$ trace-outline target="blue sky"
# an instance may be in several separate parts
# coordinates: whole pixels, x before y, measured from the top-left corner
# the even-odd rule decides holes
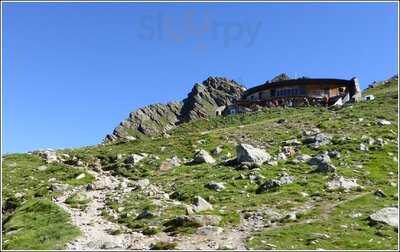
[[[3,152],[21,152],[42,148],[57,148],[74,147],[97,144],[132,111],[147,104],[183,99],[195,82],[201,82],[209,76],[223,76],[234,79],[248,87],[260,84],[280,73],[285,72],[293,77],[298,76],[344,78],[358,77],[363,88],[373,81],[387,78],[397,73],[397,7],[395,3],[324,3],[188,4],[177,3],[161,4],[113,3],[3,3]]]

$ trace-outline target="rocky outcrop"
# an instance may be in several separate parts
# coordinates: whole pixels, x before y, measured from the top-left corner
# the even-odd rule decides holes
[[[175,127],[178,122],[179,122],[178,117],[182,108],[183,102],[172,102],[167,104],[160,104],[160,103],[147,106],[130,113],[129,118],[120,123],[120,125],[115,128],[112,134],[106,136],[105,142],[111,141],[120,140],[134,140],[143,136],[152,136],[162,134]]]
[[[246,89],[233,80],[229,80],[225,78],[218,78],[210,77],[201,84],[195,84],[191,92],[189,93],[187,98],[183,100],[183,105],[180,117],[180,122],[185,122],[205,117],[211,115],[215,115],[215,111],[220,107],[229,105],[239,98]]]
[[[286,80],[290,80],[290,78],[286,73],[282,73],[280,74],[275,77],[270,81],[271,83],[276,82],[284,81]]]
[[[120,123],[121,124],[114,129],[113,133],[106,136],[105,142],[119,141],[123,140],[127,141],[139,139],[144,136],[155,136],[164,134],[178,125],[182,123],[213,115],[215,115],[217,109],[231,104],[243,94],[245,88],[234,81],[218,77],[210,77],[201,84],[195,84],[192,90],[184,100],[180,102],[173,102],[165,104],[156,104],[147,106],[130,113],[129,118]]]

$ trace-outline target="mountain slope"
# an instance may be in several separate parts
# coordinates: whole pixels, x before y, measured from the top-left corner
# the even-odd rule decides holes
[[[374,94],[375,100],[350,104],[338,110],[331,110],[315,107],[266,109],[258,112],[226,117],[211,117],[182,124],[168,132],[168,137],[159,136],[84,148],[57,151],[58,162],[49,164],[34,154],[5,155],[3,165],[3,201],[22,204],[8,208],[2,246],[8,249],[21,248],[21,244],[28,244],[26,232],[34,232],[36,239],[45,239],[51,230],[46,228],[40,232],[26,225],[24,229],[17,232],[19,226],[7,224],[10,219],[20,216],[24,206],[36,198],[53,199],[54,205],[69,206],[62,200],[77,191],[89,197],[89,201],[80,201],[85,210],[77,209],[71,221],[80,228],[84,235],[68,243],[68,248],[110,248],[133,249],[166,248],[187,249],[376,249],[397,249],[397,229],[383,223],[377,224],[370,221],[369,216],[382,208],[396,205],[398,200],[397,190],[398,182],[397,159],[398,79],[393,79],[386,83],[368,89],[365,94]],[[236,145],[246,143],[265,150],[274,159],[255,168],[226,161],[236,156]],[[329,167],[335,167],[335,172],[322,172],[306,162],[298,161],[298,156],[316,158],[326,152],[330,153]],[[192,162],[199,148],[211,153],[216,162],[203,163]],[[354,180],[359,185],[354,188],[334,190],[329,187],[340,176],[351,186]],[[326,144],[317,147],[308,143],[317,130],[325,136]],[[86,229],[83,221],[94,216],[106,226],[102,229],[92,230],[100,224],[92,223]],[[213,206],[203,204],[204,211],[192,213],[194,203],[202,201],[199,196]],[[50,191],[54,183],[68,184],[72,187],[62,192]],[[86,174],[84,178],[77,179],[82,172]],[[49,169],[38,168],[45,164]],[[94,212],[98,205],[103,209]]]

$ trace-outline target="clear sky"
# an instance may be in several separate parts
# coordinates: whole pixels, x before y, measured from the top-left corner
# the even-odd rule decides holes
[[[3,3],[3,152],[21,152],[42,148],[56,148],[73,147],[97,144],[134,110],[147,104],[183,99],[196,82],[201,82],[209,76],[223,76],[234,79],[248,87],[260,84],[284,71],[292,77],[298,76],[344,78],[358,77],[363,88],[373,81],[385,79],[397,73],[397,5],[393,3],[322,3],[192,4],[170,3],[166,4],[110,3]]]

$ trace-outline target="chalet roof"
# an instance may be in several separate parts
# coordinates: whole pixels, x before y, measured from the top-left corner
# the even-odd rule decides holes
[[[323,85],[336,84],[346,86],[350,85],[354,83],[352,80],[337,79],[329,78],[301,78],[299,79],[292,79],[283,81],[271,82],[267,82],[261,85],[250,88],[245,91],[243,95],[246,96],[259,91],[271,88],[281,87],[285,86],[306,85],[310,85],[314,84]]]

